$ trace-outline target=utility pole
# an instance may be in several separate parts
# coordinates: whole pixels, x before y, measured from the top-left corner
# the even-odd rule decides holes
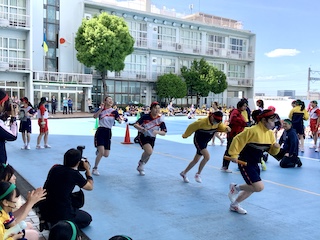
[[[307,100],[310,100],[310,82],[320,81],[320,78],[318,77],[314,77],[311,75],[319,74],[320,76],[320,71],[317,71],[311,70],[310,66],[308,69],[308,83],[307,96]]]
[[[191,13],[192,15],[192,11],[194,6],[195,5],[191,4],[189,6],[190,11],[191,9]]]

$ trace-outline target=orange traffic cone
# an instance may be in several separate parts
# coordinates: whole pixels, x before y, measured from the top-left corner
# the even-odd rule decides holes
[[[133,144],[130,140],[129,125],[130,124],[126,124],[126,131],[125,135],[124,142],[120,142],[123,144]]]

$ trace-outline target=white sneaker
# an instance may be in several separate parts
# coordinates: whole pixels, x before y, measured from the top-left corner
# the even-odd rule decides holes
[[[244,209],[238,204],[237,205],[235,204],[230,204],[230,210],[236,212],[240,214],[247,214],[247,211]]]
[[[225,167],[222,167],[220,170],[223,172],[228,173],[232,173],[232,170],[229,169]]]
[[[45,147],[38,145],[37,144],[36,149],[43,149]]]
[[[196,174],[195,177],[195,181],[199,183],[202,183],[202,180],[200,174]]]
[[[231,202],[231,203],[235,202],[236,199],[239,192],[236,188],[237,183],[236,185],[236,183],[231,183],[229,186],[230,192],[229,190],[228,196]]]
[[[25,144],[22,148],[21,146],[21,150],[23,150],[27,149],[27,146]]]
[[[316,147],[315,152],[319,152],[320,149],[318,147],[317,149]]]
[[[30,150],[30,146],[29,143],[26,147],[27,150]]]
[[[310,145],[309,148],[312,149],[316,148],[316,145]]]
[[[180,175],[183,179],[183,180],[185,183],[189,183],[189,180],[185,173],[181,172]]]
[[[92,170],[92,174],[98,176],[100,175],[99,170],[98,172],[97,168],[93,168]]]
[[[51,148],[51,146],[47,144],[43,146],[45,147],[43,148]]]
[[[137,170],[141,176],[144,176],[145,175],[144,168],[145,163],[144,163],[140,161],[139,161],[138,165]]]

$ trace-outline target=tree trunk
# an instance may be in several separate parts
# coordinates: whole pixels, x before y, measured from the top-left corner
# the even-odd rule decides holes
[[[200,107],[199,104],[200,98],[197,92],[196,97],[196,101],[197,107],[201,108]]]
[[[106,83],[107,77],[107,72],[105,71],[104,70],[101,74],[101,78],[102,78],[101,80],[103,84],[103,92],[102,101],[104,100],[107,95],[107,87]]]

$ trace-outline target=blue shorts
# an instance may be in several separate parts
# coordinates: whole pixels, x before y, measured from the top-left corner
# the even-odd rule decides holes
[[[100,127],[99,127],[96,132],[94,138],[94,143],[95,147],[102,146],[107,150],[110,150],[111,145],[111,141],[112,133],[110,128]]]
[[[155,139],[155,137],[145,136],[143,135],[145,134],[139,134],[138,139],[139,137],[139,143],[142,148],[144,146],[142,145],[149,144],[152,146],[153,149],[154,147],[156,137]]]
[[[31,133],[31,122],[30,118],[26,118],[28,119],[25,121],[20,121],[19,132],[24,132]]]
[[[304,126],[305,125],[297,124],[292,124],[292,128],[294,128],[296,130],[297,134],[303,135],[304,133],[304,129],[305,131]]]
[[[253,183],[261,181],[260,174],[260,169],[258,165],[258,164],[244,166],[239,164],[239,168],[242,176],[245,181],[248,185],[252,185]]]
[[[202,150],[207,148],[208,142],[212,139],[208,139],[210,140],[208,141],[198,138],[195,137],[194,140],[194,144],[196,148],[197,152],[195,152],[199,155],[204,155],[199,151],[203,151]]]

